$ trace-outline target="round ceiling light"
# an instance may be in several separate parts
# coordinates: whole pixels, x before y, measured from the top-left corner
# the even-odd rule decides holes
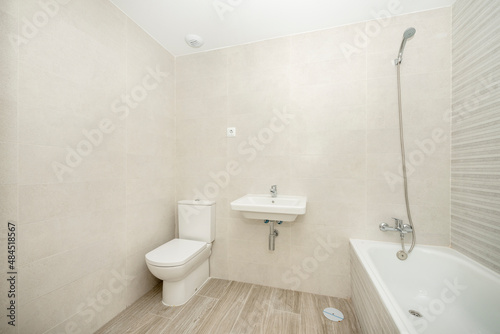
[[[185,36],[185,40],[188,45],[194,48],[198,48],[202,46],[204,43],[203,39],[199,36],[194,34],[188,34]]]

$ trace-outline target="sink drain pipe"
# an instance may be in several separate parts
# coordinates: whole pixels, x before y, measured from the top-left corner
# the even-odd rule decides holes
[[[275,249],[275,238],[279,236],[278,229],[277,231],[274,227],[274,223],[276,222],[281,225],[282,221],[268,220],[266,220],[265,223],[270,223],[269,244],[269,249],[270,251],[274,251]]]

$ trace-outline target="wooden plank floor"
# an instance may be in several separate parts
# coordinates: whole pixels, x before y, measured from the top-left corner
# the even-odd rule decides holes
[[[161,283],[125,310],[96,332],[100,334],[142,334],[146,333],[157,334],[178,334],[182,333],[191,334],[261,334],[270,333],[274,334],[331,333],[338,334],[361,333],[352,307],[349,301],[344,299],[280,289],[238,282],[211,278],[186,305],[175,307],[166,307],[161,302]],[[339,309],[344,313],[345,319],[340,322],[332,322],[325,318],[322,312],[327,307],[334,307]]]

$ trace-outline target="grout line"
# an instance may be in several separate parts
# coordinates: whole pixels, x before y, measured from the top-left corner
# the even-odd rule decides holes
[[[176,315],[175,316],[170,318],[161,316],[153,313],[149,312],[148,313],[158,316],[162,317],[163,318],[169,319],[173,321],[175,319],[182,313],[185,307],[194,296],[192,296],[186,303],[180,306],[176,306],[180,308]],[[168,306],[171,307],[173,306]]]
[[[220,301],[220,299],[211,298],[212,297],[205,297],[208,298],[214,299],[215,301],[214,305],[211,307],[209,312],[205,314],[202,318],[199,318],[197,325],[199,324],[203,325],[205,323],[205,319],[210,319],[213,312],[215,308],[216,308]],[[197,334],[199,331],[199,327],[197,330]]]
[[[173,84],[174,87],[173,92],[173,99],[174,133],[174,152],[173,157],[174,161],[173,166],[173,175],[174,173],[173,182],[174,186],[173,193],[175,204],[179,201],[177,181],[178,181],[178,143],[179,145],[178,136],[178,128],[177,91],[177,83],[178,79],[177,72],[178,60],[177,56],[173,56],[173,73],[174,71]],[[179,235],[177,223],[177,205],[175,205],[173,222],[174,228],[174,238],[178,238]]]
[[[124,214],[125,220],[125,244],[129,245],[128,238],[129,222],[128,224],[129,205],[127,205],[128,179],[129,175],[128,170],[128,162],[129,158],[128,153],[128,137],[127,118],[125,118],[124,123],[125,141],[124,145],[125,165],[125,181],[125,204]],[[128,91],[128,76],[129,58],[128,60],[129,44],[128,36],[129,30],[129,26],[130,22],[128,18],[126,18],[125,23],[125,65],[124,71],[125,87],[125,91]],[[125,307],[133,305],[133,303],[129,305],[128,298],[127,298],[130,294],[130,286],[126,286],[124,295],[125,303]],[[128,257],[127,255],[128,251],[126,251],[125,256],[124,267],[125,273],[127,273],[128,265]]]
[[[259,287],[272,288],[266,315],[261,323],[261,332],[266,330],[270,323],[271,314],[274,310],[279,314],[288,316],[296,320],[298,316],[298,327],[301,328],[303,320],[303,312],[297,313],[274,308],[274,300],[280,288],[270,287],[242,282],[235,283],[251,284],[251,288],[244,299],[243,304],[232,326],[230,331],[234,330],[236,324],[241,318],[242,313],[248,302],[252,292]],[[113,326],[124,322],[126,323],[132,321],[126,317],[131,313],[134,314],[137,307],[149,307],[157,302],[154,297],[162,292],[158,291],[154,294],[151,292],[157,287],[155,287],[128,308],[120,313],[104,325]],[[341,298],[323,295],[310,294],[314,297],[318,296],[325,297],[328,301],[333,303],[337,300],[348,303],[344,307],[347,314],[355,316],[351,319],[356,319],[356,321],[349,323],[353,326],[357,326],[357,319],[353,305],[347,298]],[[206,321],[211,319],[214,310],[221,301],[217,298],[200,295],[197,296],[215,301],[214,305],[210,309],[199,321]],[[153,313],[149,311],[144,313],[144,316],[149,315],[157,318],[166,319],[173,322],[179,316],[185,316],[185,303],[175,316],[171,318]],[[321,311],[317,302],[316,298],[313,297],[314,305]],[[147,329],[146,322],[140,324],[139,328]],[[283,324],[279,322],[278,326],[287,326],[291,324],[285,321]],[[302,292],[298,292],[301,296],[306,293]],[[236,281],[223,280],[231,283]],[[149,294],[151,294],[148,299],[145,297]],[[140,333],[137,329],[134,333]],[[140,321],[144,320],[142,316]],[[302,304],[303,299],[300,298]],[[249,311],[256,311],[254,309]]]
[[[369,165],[368,156],[368,148],[369,118],[368,97],[369,93],[368,86],[368,59],[369,55],[365,48],[365,51],[365,87],[365,95],[364,112],[365,116],[364,123],[364,171],[363,179],[364,187],[364,202],[365,220],[361,226],[368,226],[368,210],[369,202],[368,198],[369,194],[368,189],[368,163]],[[349,261],[347,270],[348,270],[350,274],[350,263]]]
[[[207,318],[210,318],[210,316],[219,304],[220,302],[221,304],[221,300],[225,293],[224,293],[223,293],[221,298],[220,299],[216,299],[215,298],[216,302],[211,309],[209,313],[206,314]],[[226,288],[230,285],[231,284],[228,284]],[[225,288],[224,292],[227,290]],[[231,282],[233,281],[228,281]]]
[[[292,315],[299,316],[300,318],[301,314],[302,313],[297,313],[283,310],[279,310],[273,309],[275,311],[281,313],[286,313]]]
[[[200,296],[212,298],[219,300],[223,297],[226,292],[227,289],[230,284],[230,282],[232,281],[223,279],[221,280],[226,281],[228,282],[222,291],[221,296],[222,297],[214,297],[206,295],[200,293],[203,289],[203,288],[199,290],[196,294]],[[210,281],[216,279],[211,277],[210,277]],[[208,284],[208,283],[209,282],[205,283]]]
[[[261,329],[261,330],[265,330],[268,326],[270,323],[270,318],[271,308],[273,312],[274,310],[275,312],[274,306],[274,302],[273,304],[275,293],[276,295],[277,288],[271,287],[272,291],[271,292],[270,302],[267,308],[267,310],[266,315],[264,319],[263,326]]]
[[[242,306],[229,332],[231,333],[237,323],[240,318],[242,312],[245,307],[246,304],[251,293],[255,286],[253,283],[252,286],[248,293],[247,294]]]
[[[20,49],[18,44],[16,58],[17,62],[16,73],[17,80],[16,95],[15,99],[16,101],[16,144],[17,148],[16,183],[16,200],[17,208],[16,212],[17,214],[15,218],[17,236],[16,243],[16,254],[19,259],[19,248],[18,248],[20,237],[19,233],[20,213],[20,195],[19,180],[20,146],[19,142],[20,136],[19,130],[20,124],[20,109],[19,107],[20,103],[19,99],[20,93]],[[17,36],[20,36],[20,27],[21,23],[20,16],[20,2],[16,1],[17,8],[16,9],[17,13],[16,18],[16,32]],[[19,320],[22,319],[18,310],[17,318],[18,326],[21,324]],[[19,327],[15,327],[14,332],[19,334]],[[20,307],[17,296],[15,297],[15,301]],[[19,282],[19,272],[17,269],[17,279]],[[22,312],[22,306],[21,309]]]

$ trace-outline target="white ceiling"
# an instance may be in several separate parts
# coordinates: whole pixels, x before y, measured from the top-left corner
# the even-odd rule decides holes
[[[358,22],[375,19],[380,11],[390,12],[393,7],[392,13],[398,15],[450,6],[456,0],[265,0],[110,0],[119,8],[170,52],[176,56],[253,42],[283,36],[328,28]],[[202,47],[195,49],[188,46],[184,40],[185,34],[197,34],[203,37],[205,43]]]

